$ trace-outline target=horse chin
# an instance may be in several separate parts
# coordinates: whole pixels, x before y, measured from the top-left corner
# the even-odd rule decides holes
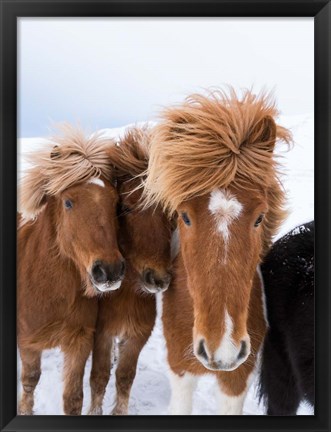
[[[143,293],[148,294],[157,294],[159,292],[155,286],[155,288],[153,287],[149,287],[144,284],[141,284],[140,287],[140,289]]]
[[[161,287],[155,286],[148,286],[145,284],[141,284],[141,288],[145,293],[152,294],[157,294],[165,292],[168,288],[169,285],[165,287],[159,288]]]
[[[92,284],[97,293],[101,293],[101,294],[116,290],[120,288],[122,283],[122,280],[120,280],[113,282],[99,283],[92,281]]]
[[[241,361],[235,363],[229,364],[225,364],[220,361],[219,362],[215,361],[211,362],[206,362],[202,360],[199,358],[196,359],[207,369],[213,371],[221,371],[230,372],[235,370],[244,363],[246,359],[244,359]]]

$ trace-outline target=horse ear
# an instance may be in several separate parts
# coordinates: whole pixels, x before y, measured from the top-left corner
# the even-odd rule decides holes
[[[272,152],[274,148],[276,140],[277,128],[276,124],[274,120],[271,116],[265,116],[255,124],[253,129],[250,133],[248,141],[252,143],[260,142],[266,145],[268,149],[268,151]]]
[[[41,172],[40,167],[34,167],[29,170],[25,176],[21,185],[18,190],[18,210],[22,215],[23,219],[34,219],[42,209],[45,204],[46,204],[47,198],[45,190],[46,180],[44,176]]]

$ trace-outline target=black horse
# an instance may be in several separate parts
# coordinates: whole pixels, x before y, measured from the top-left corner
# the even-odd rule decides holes
[[[266,405],[268,415],[295,415],[301,401],[305,400],[314,406],[314,221],[297,227],[284,236],[275,243],[261,265],[266,298],[267,315],[269,327],[263,348],[260,381],[260,399],[263,399]]]

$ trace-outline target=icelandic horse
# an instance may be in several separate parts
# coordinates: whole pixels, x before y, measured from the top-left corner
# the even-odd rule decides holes
[[[60,346],[64,354],[64,390],[63,395],[64,413],[68,415],[81,415],[83,396],[82,383],[86,361],[92,349],[97,315],[97,299],[101,294],[119,288],[124,276],[125,264],[117,243],[118,226],[117,213],[118,194],[114,182],[114,175],[107,152],[109,142],[96,135],[84,136],[83,132],[69,125],[64,125],[61,133],[50,140],[50,145],[30,155],[31,166],[28,170],[19,189],[19,207],[20,211],[18,233],[18,344],[22,365],[21,377],[23,390],[18,410],[20,414],[33,415],[34,391],[41,375],[41,355],[43,350]]]
[[[113,415],[128,415],[128,406],[131,388],[136,374],[138,358],[142,349],[151,335],[156,319],[156,294],[168,289],[171,277],[170,269],[171,263],[171,225],[161,207],[143,209],[141,205],[143,173],[147,170],[149,133],[147,128],[132,128],[110,149],[108,154],[116,171],[120,198],[119,213],[119,242],[122,253],[126,260],[126,274],[120,291],[110,293],[99,300],[98,318],[93,351],[90,381],[91,391],[91,406],[89,411],[90,415],[101,415],[105,390],[110,377],[111,363],[111,350],[116,337],[120,340],[116,372],[116,396],[115,405],[112,411]]]
[[[277,139],[289,142],[290,132],[274,123],[277,111],[269,96],[263,94],[256,96],[247,90],[240,99],[232,88],[229,93],[214,91],[208,96],[192,94],[182,105],[165,110],[160,123],[155,127],[151,140],[148,173],[145,185],[146,205],[159,204],[171,215],[177,213],[180,244],[180,250],[173,267],[172,283],[163,297],[163,324],[171,373],[172,395],[170,405],[170,414],[190,414],[192,409],[192,394],[198,377],[210,372],[218,378],[219,414],[242,414],[245,396],[257,365],[258,355],[266,330],[263,303],[263,295],[258,266],[271,245],[272,239],[285,216],[284,195],[278,176],[278,168],[273,151]]]
[[[314,350],[314,321],[315,315],[314,311],[315,303],[314,277],[315,271],[314,248],[315,226],[313,220],[295,228],[275,242],[261,264],[261,269],[265,291],[267,316],[269,325],[262,350],[259,393],[267,409],[267,415],[296,415],[300,402],[306,401],[313,407],[315,403]]]

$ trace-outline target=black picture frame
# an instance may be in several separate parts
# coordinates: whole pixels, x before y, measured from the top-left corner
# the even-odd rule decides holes
[[[197,431],[307,431],[322,432],[330,430],[330,318],[331,314],[330,293],[330,250],[331,142],[330,138],[331,116],[330,108],[331,96],[331,3],[327,0],[213,0],[180,1],[89,0],[0,0],[1,57],[0,158],[0,266],[1,289],[0,294],[1,345],[0,358],[0,431],[83,431],[87,430],[100,431],[180,431],[184,430]],[[189,16],[195,17],[314,17],[315,33],[315,170],[316,277],[316,400],[315,415],[290,417],[246,416],[132,416],[120,417],[104,416],[94,417],[38,416],[28,417],[16,415],[17,403],[16,295],[16,189],[17,79],[17,18],[22,17],[157,17]]]

